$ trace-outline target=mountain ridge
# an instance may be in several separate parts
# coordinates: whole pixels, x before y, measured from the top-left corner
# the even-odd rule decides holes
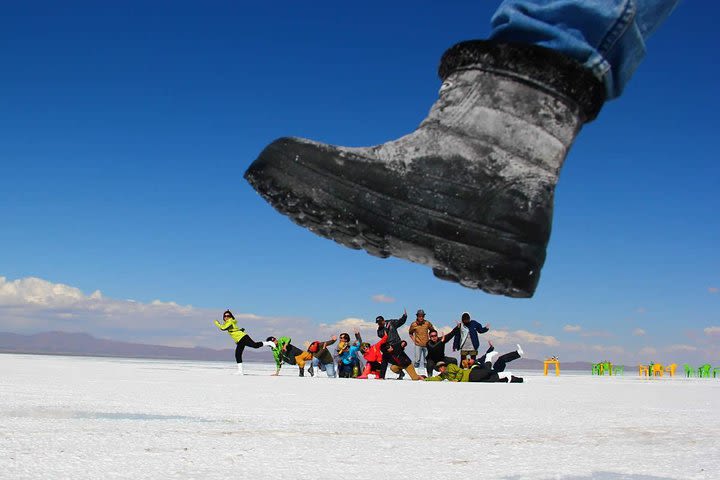
[[[83,332],[74,333],[55,331],[32,334],[19,334],[0,331],[0,353],[65,355],[134,358],[191,360],[210,361],[234,361],[234,349],[215,349],[204,347],[176,347],[120,341],[98,338]],[[244,353],[245,360],[249,362],[273,362],[273,357],[269,349],[256,350],[248,348]],[[512,362],[512,367],[516,369],[543,370],[543,360],[522,358]],[[560,361],[561,369],[570,370],[591,370],[591,362],[578,361],[566,362]]]

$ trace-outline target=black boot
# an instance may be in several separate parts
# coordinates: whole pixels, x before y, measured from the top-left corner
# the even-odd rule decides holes
[[[299,368],[299,375],[300,377],[304,377],[304,368]]]
[[[595,118],[605,99],[603,84],[577,62],[553,50],[521,44],[499,44],[487,41],[470,41],[455,45],[444,54],[439,71],[442,82],[440,97],[417,130],[397,140],[372,147],[354,148],[334,146],[298,138],[282,138],[268,145],[246,172],[245,177],[274,208],[317,234],[380,257],[396,256],[431,266],[436,276],[470,287],[514,297],[531,297],[536,287],[550,234],[554,191],[561,166],[574,139],[583,124]]]
[[[308,372],[312,378],[314,375],[314,369],[311,363],[310,366],[308,368]]]

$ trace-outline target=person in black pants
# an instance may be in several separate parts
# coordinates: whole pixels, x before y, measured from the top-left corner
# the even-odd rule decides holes
[[[226,310],[223,315],[223,323],[222,324],[215,319],[214,324],[221,330],[227,332],[236,344],[235,353],[235,357],[238,369],[237,374],[244,375],[243,364],[243,353],[246,346],[256,349],[266,346],[271,348],[276,347],[274,343],[268,341],[262,342],[256,342],[246,333],[244,328],[238,327],[237,322],[231,311]]]
[[[429,340],[427,344],[428,353],[427,354],[426,366],[427,376],[432,376],[432,375],[437,363],[442,361],[446,364],[452,363],[453,364],[458,365],[457,359],[445,355],[445,345],[457,335],[459,331],[459,327],[455,327],[454,329],[440,337],[437,331],[432,328],[429,332]]]
[[[376,316],[377,332],[378,337],[382,338],[387,334],[387,341],[380,347],[383,354],[383,359],[380,370],[380,378],[385,378],[387,369],[389,363],[395,364],[399,359],[400,363],[405,363],[403,358],[397,358],[393,361],[389,361],[390,354],[394,352],[394,356],[403,355],[406,357],[400,336],[397,329],[406,323],[407,317],[407,313],[405,309],[403,315],[398,319],[385,320],[382,315]],[[399,379],[404,378],[404,373],[401,372]]]
[[[521,358],[524,352],[519,344],[517,344],[517,350],[501,355],[494,351],[494,345],[488,340],[489,347],[485,354],[476,361],[475,363],[480,366],[486,365],[489,362],[493,371],[497,373],[504,372],[507,363],[517,359]]]

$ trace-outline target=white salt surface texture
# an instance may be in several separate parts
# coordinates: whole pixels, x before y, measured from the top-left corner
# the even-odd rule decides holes
[[[297,367],[286,366],[281,377],[271,377],[272,365],[246,364],[246,377],[234,376],[234,363],[195,362],[22,355],[0,355],[0,479],[154,479],[171,478],[220,479],[493,479],[720,479],[720,379],[642,379],[630,373],[622,377],[593,377],[588,374],[549,376],[525,372],[525,384],[486,384],[308,378],[297,378]]]

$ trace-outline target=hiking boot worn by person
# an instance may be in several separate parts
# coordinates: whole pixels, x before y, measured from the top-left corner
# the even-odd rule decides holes
[[[605,99],[604,84],[579,63],[555,51],[538,46],[470,41],[457,44],[444,53],[438,73],[443,81],[438,98],[427,117],[413,133],[378,146],[355,148],[329,145],[299,138],[280,138],[265,148],[244,175],[246,179],[274,208],[315,233],[355,249],[363,249],[378,257],[395,256],[431,266],[435,276],[492,293],[516,297],[532,297],[538,282],[551,229],[554,190],[563,161],[580,127],[596,117]]]

